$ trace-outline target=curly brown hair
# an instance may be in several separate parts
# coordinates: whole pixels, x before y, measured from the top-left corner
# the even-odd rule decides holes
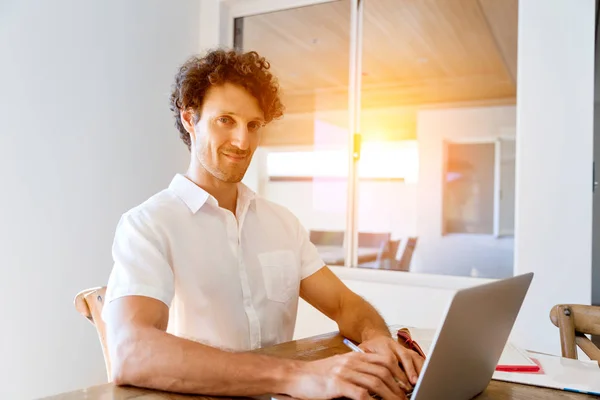
[[[200,113],[206,93],[211,86],[218,86],[227,82],[241,86],[257,99],[260,107],[264,114],[266,124],[283,115],[284,108],[279,96],[279,85],[276,78],[269,72],[270,64],[264,57],[253,51],[242,53],[231,50],[216,49],[208,51],[203,57],[194,56],[188,59],[180,68],[175,78],[170,99],[170,108],[175,119],[175,125],[179,132],[180,137],[190,150],[191,140],[181,121],[180,111],[191,108],[196,111],[194,123],[200,118]]]

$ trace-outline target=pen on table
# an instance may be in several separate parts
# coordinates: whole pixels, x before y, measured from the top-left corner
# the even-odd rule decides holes
[[[598,396],[600,396],[600,392],[595,392],[591,391],[574,389],[570,388],[565,388],[562,390],[566,391],[583,394],[593,395]]]

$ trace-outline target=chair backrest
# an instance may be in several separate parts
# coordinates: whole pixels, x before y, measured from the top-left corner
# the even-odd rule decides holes
[[[314,245],[329,246],[340,246],[340,247],[344,245],[344,231],[315,231],[311,230],[309,234],[310,240]]]
[[[418,238],[416,237],[408,237],[404,250],[400,259],[397,264],[395,269],[401,271],[410,271],[410,266],[415,249],[417,244]]]
[[[550,318],[553,324],[559,328],[562,356],[568,358],[577,359],[577,345],[591,359],[600,362],[600,349],[594,345],[595,344],[584,335],[588,334],[595,335],[600,335],[600,306],[565,304],[558,304],[551,309]]]
[[[376,268],[381,269],[394,269],[398,261],[396,258],[401,241],[402,240],[389,240],[383,244],[380,248],[378,252],[376,263]]]
[[[104,301],[106,291],[106,287],[97,287],[84,290],[80,292],[75,296],[74,303],[76,310],[90,321],[96,328],[100,341],[103,353],[108,379],[110,382],[111,378],[110,360],[106,340],[106,331],[104,322],[101,317]]]
[[[358,247],[369,248],[381,248],[385,247],[391,238],[391,233],[388,232],[384,233],[362,232],[358,232]]]

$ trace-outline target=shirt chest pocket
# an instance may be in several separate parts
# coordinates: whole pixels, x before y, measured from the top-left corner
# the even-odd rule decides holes
[[[266,252],[258,254],[258,258],[262,269],[266,293],[269,300],[285,303],[292,299],[294,295],[298,293],[299,279],[299,272],[296,259],[294,252],[287,250],[280,250],[276,251]]]

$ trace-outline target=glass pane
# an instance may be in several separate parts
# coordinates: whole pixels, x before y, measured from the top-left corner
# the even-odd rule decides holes
[[[365,149],[359,165],[358,201],[359,207],[358,230],[364,242],[359,241],[360,267],[426,273],[501,278],[513,274],[514,176],[514,165],[508,161],[510,149],[506,146],[497,163],[495,143],[508,139],[513,148],[516,128],[516,105],[518,0],[364,0],[361,100],[361,132]],[[368,147],[379,149],[369,154]]]
[[[345,253],[344,248],[347,194],[349,122],[348,107],[350,25],[350,0],[343,0],[240,18],[235,21],[235,48],[245,51],[256,51],[270,62],[272,71],[278,77],[286,110],[283,118],[270,124],[264,133],[248,174],[244,182],[261,195],[287,208],[298,217],[310,234],[311,239],[318,247],[325,262],[331,265],[344,265]]]

